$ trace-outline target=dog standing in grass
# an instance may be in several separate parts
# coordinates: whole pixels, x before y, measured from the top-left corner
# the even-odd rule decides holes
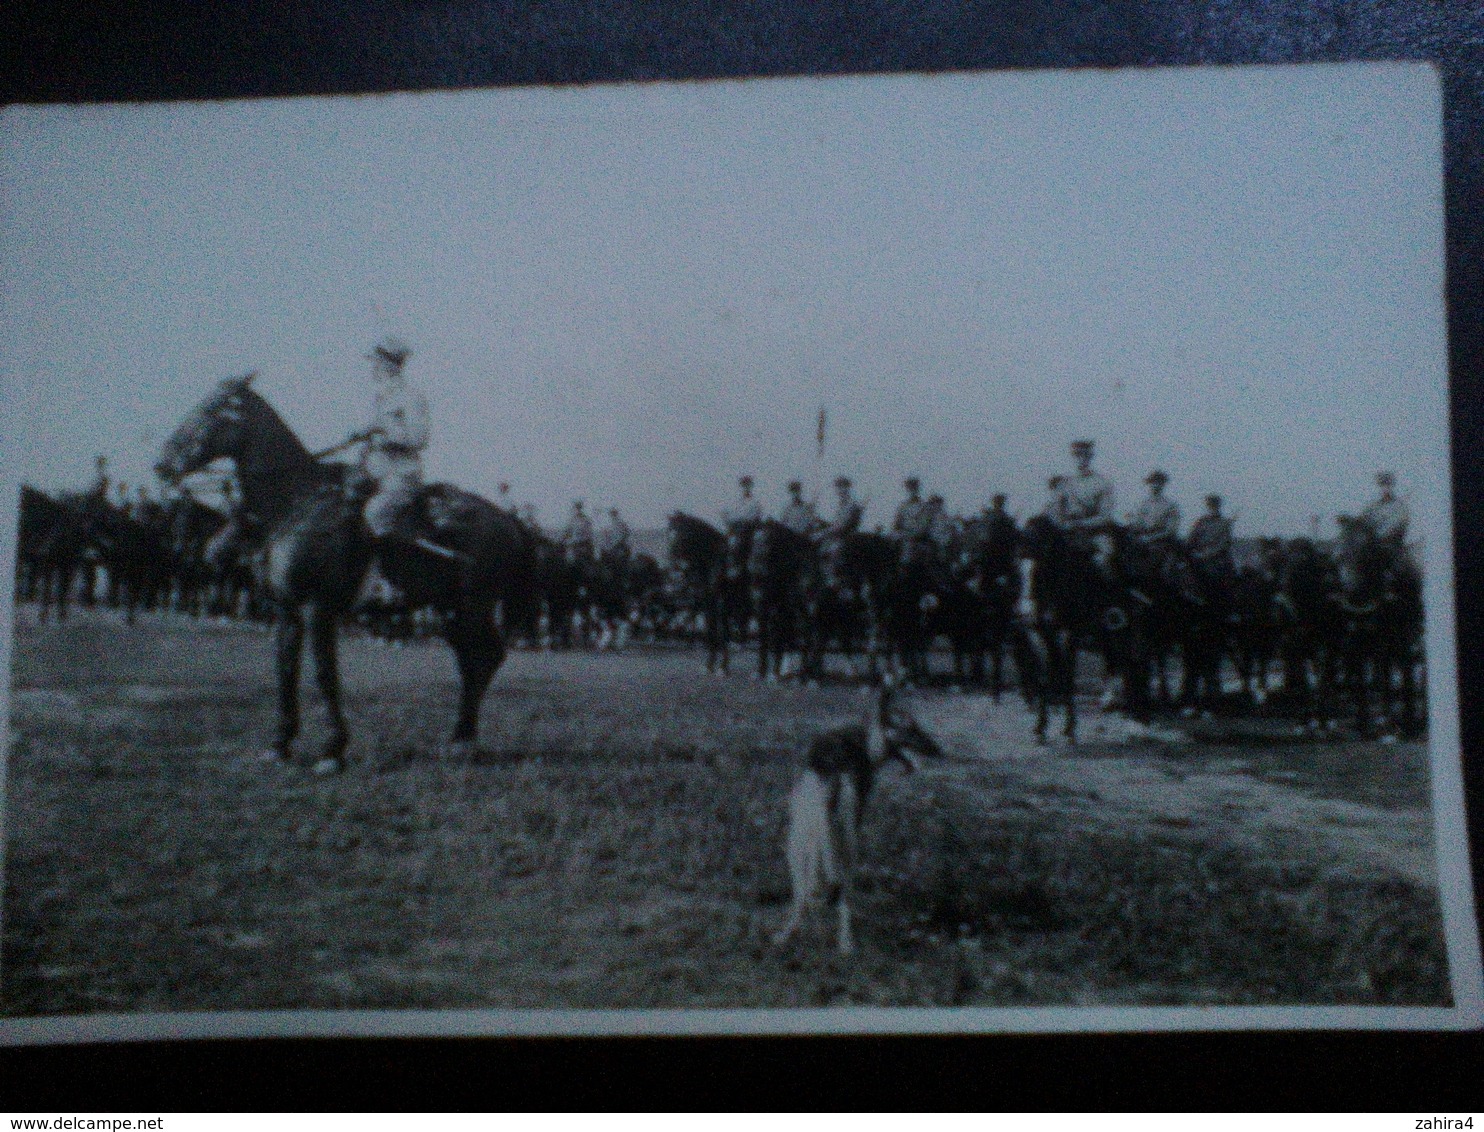
[[[876,777],[889,761],[899,761],[908,773],[916,769],[918,757],[940,757],[940,747],[905,710],[893,703],[894,692],[888,685],[874,692],[863,723],[835,728],[814,738],[806,752],[805,764],[790,796],[786,849],[792,888],[792,902],[786,923],[774,937],[775,946],[787,942],[798,928],[807,908],[823,891],[836,908],[839,952],[849,954],[854,950],[849,903],[861,819]]]

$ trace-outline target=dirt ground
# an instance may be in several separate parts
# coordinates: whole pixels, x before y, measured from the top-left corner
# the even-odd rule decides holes
[[[18,617],[8,781],[0,1009],[9,1014],[307,1007],[945,1005],[1307,1003],[1439,1004],[1448,1002],[1424,746],[1293,735],[1275,726],[1164,723],[1151,740],[1091,711],[1079,746],[1037,747],[1020,703],[946,691],[913,695],[920,720],[942,738],[950,757],[913,776],[888,771],[866,817],[854,958],[836,957],[824,915],[783,949],[768,944],[789,893],[782,852],[784,804],[800,748],[815,731],[858,715],[860,690],[706,677],[697,653],[514,654],[489,693],[480,752],[457,758],[444,747],[457,689],[451,655],[438,643],[395,649],[352,636],[341,650],[354,741],[347,775],[319,780],[308,773],[320,720],[312,689],[300,766],[283,768],[259,760],[274,725],[271,636],[261,629],[149,616],[129,630],[108,613],[83,614],[64,628],[37,625],[26,609]]]

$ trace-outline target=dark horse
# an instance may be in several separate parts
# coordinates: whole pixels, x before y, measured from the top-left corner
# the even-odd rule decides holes
[[[1099,569],[1090,553],[1047,517],[1038,514],[1027,521],[1021,534],[1020,553],[1022,584],[1018,607],[1022,636],[1016,651],[1028,699],[1037,713],[1036,740],[1045,742],[1050,708],[1054,702],[1065,708],[1064,734],[1072,742],[1076,737],[1075,684],[1079,651],[1087,647],[1102,652],[1109,672],[1123,677],[1130,714],[1141,714],[1147,707],[1147,684],[1142,683],[1145,650],[1140,645],[1145,615],[1142,603],[1118,580],[1116,572]]]
[[[28,484],[21,487],[17,546],[18,600],[36,599],[39,603],[41,620],[45,621],[54,604],[59,618],[66,619],[70,594],[85,555],[96,541],[97,524],[86,507],[67,499],[57,500]]]
[[[1354,698],[1357,728],[1368,735],[1373,728],[1372,697],[1385,718],[1399,699],[1402,732],[1410,737],[1420,730],[1416,673],[1423,627],[1422,578],[1405,547],[1377,537],[1368,522],[1341,515],[1336,558],[1340,587],[1334,598],[1345,620],[1341,651],[1347,688]]]
[[[987,517],[968,521],[949,552],[947,574],[949,583],[941,594],[937,623],[953,647],[955,681],[979,684],[988,682],[993,699],[1000,700],[1004,682],[1004,656],[1011,637],[1014,610],[1019,597],[1020,576],[1015,564],[1019,532],[1008,516],[1003,522],[991,524]]]
[[[681,574],[690,596],[704,618],[707,649],[707,673],[724,673],[728,670],[732,616],[740,597],[736,592],[737,586],[728,569],[728,537],[706,521],[677,511],[669,518],[669,554],[672,567]]]
[[[307,613],[318,684],[330,718],[331,734],[315,770],[326,774],[342,769],[350,735],[341,709],[337,651],[338,627],[353,608],[374,548],[362,515],[355,470],[316,461],[251,384],[252,375],[225,381],[184,420],[164,446],[156,471],[173,483],[221,458],[232,458],[255,539],[255,563],[276,613],[280,724],[272,753],[287,761],[299,729],[298,676]],[[531,600],[533,563],[529,537],[515,519],[480,498],[442,484],[422,490],[419,506],[429,537],[459,554],[446,559],[410,544],[389,546],[381,552],[381,569],[415,607],[430,606],[441,612],[444,634],[454,653],[463,684],[453,742],[471,746],[477,735],[479,709],[488,686],[507,653],[494,613],[498,602],[519,606]]]
[[[800,669],[804,675],[819,676],[823,662],[814,644],[820,578],[817,551],[811,539],[770,518],[757,526],[748,557],[748,572],[752,604],[758,625],[758,677],[780,678],[784,673],[785,657],[790,650],[800,652]]]

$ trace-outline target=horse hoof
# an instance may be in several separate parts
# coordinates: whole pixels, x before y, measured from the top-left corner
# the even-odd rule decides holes
[[[275,765],[286,764],[290,761],[288,754],[277,749],[271,748],[260,753],[257,760],[262,763]]]
[[[340,774],[344,769],[344,762],[337,758],[327,757],[322,758],[315,763],[312,772],[316,777],[328,777]]]

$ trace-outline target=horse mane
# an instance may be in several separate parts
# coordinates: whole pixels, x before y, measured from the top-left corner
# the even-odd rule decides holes
[[[703,519],[684,512],[676,511],[671,514],[669,521],[672,528],[681,531],[687,531],[694,536],[703,537],[724,537],[720,529]]]

